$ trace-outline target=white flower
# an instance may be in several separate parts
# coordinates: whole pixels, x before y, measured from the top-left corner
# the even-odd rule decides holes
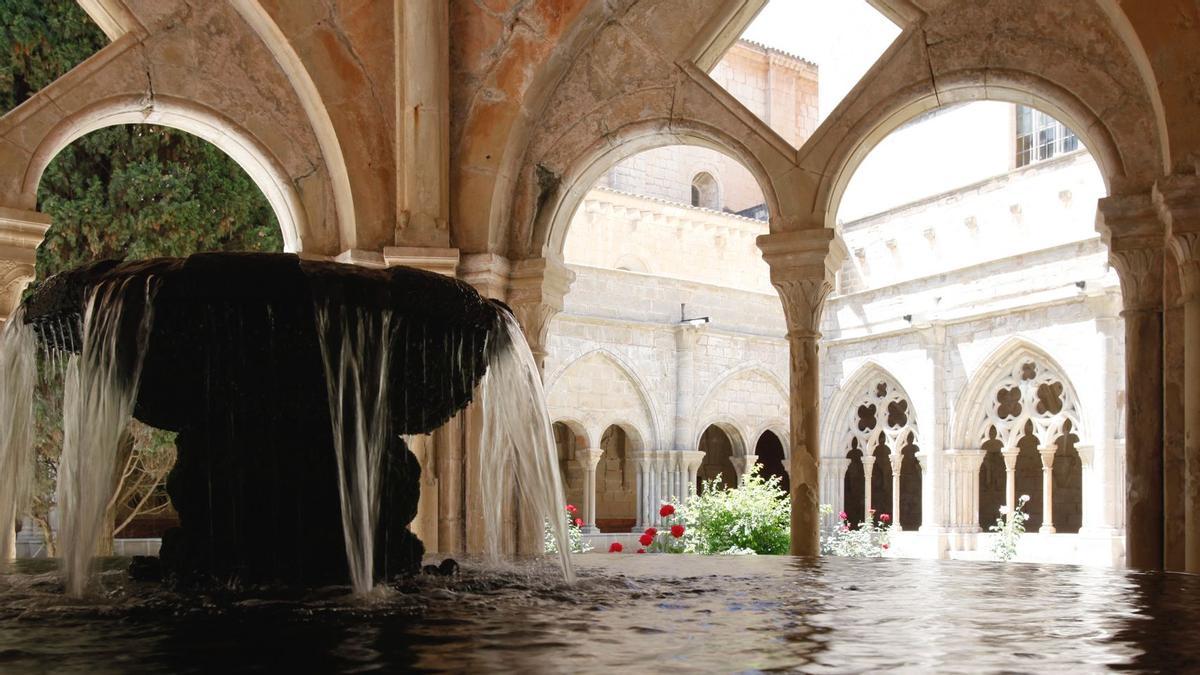
[[[1003,505],[999,507],[999,512],[1002,514],[1006,515],[1009,513],[1009,509],[1007,505]]]
[[[1025,502],[1030,500],[1030,499],[1029,495],[1021,495],[1020,497],[1020,501]]]

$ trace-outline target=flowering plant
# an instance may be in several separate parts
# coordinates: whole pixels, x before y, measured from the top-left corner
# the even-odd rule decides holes
[[[725,488],[718,479],[705,483],[703,494],[691,494],[681,512],[687,535],[683,538],[686,552],[704,554],[787,554],[790,542],[790,502],[787,494],[780,489],[778,476],[763,478],[760,474],[760,466],[756,464],[742,476],[737,487]]]
[[[637,552],[650,552],[679,553],[684,551],[684,545],[682,539],[687,529],[682,523],[682,519],[673,504],[665,503],[660,508],[659,513],[662,519],[665,530],[660,530],[654,527],[648,527],[639,538],[639,543],[644,547]]]
[[[1007,562],[1016,556],[1017,546],[1021,537],[1025,532],[1025,525],[1030,516],[1022,510],[1030,499],[1029,495],[1021,495],[1015,507],[1010,514],[1008,505],[1001,506],[999,510],[1001,514],[993,525],[988,528],[990,532],[996,533],[992,543],[992,553],[998,561]]]
[[[571,553],[585,553],[592,550],[592,546],[583,540],[582,535],[583,520],[579,517],[577,508],[571,504],[567,504],[565,508],[569,544]],[[544,553],[557,553],[557,546],[553,530],[550,525],[549,521],[544,521]]]
[[[876,518],[874,509],[869,509],[867,520],[856,528],[850,528],[848,514],[844,511],[838,512],[838,524],[829,532],[821,533],[820,550],[822,555],[862,558],[867,557],[882,557],[890,547],[891,516],[885,513]],[[825,504],[820,507],[821,515],[833,515],[833,506]]]

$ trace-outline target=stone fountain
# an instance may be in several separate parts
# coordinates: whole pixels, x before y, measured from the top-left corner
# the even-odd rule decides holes
[[[420,468],[403,437],[433,431],[470,402],[497,346],[510,338],[501,326],[512,319],[504,306],[484,299],[462,282],[412,268],[369,269],[278,254],[200,254],[185,258],[122,263],[100,262],[47,280],[24,304],[24,319],[51,351],[79,352],[94,313],[106,312],[118,318],[112,329],[113,370],[133,388],[132,416],[149,425],[177,432],[178,459],[166,487],[182,524],[164,535],[160,561],[164,574],[177,578],[312,586],[353,581],[355,586],[416,571],[423,555],[423,545],[407,528],[417,512]],[[98,289],[107,289],[106,307],[97,306]]]

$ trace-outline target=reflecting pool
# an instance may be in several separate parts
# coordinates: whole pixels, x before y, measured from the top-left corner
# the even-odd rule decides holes
[[[783,557],[709,557],[593,554],[576,557],[580,580],[568,588],[551,562],[497,570],[466,562],[458,577],[423,576],[369,600],[355,599],[342,587],[303,594],[253,587],[177,595],[155,584],[129,582],[118,561],[111,561],[89,600],[64,597],[58,577],[43,563],[27,563],[0,578],[0,672],[364,672],[374,670],[581,672],[802,670],[808,672],[851,672],[886,669],[945,672],[1126,670],[1186,672],[1200,670],[1200,576],[1134,573],[1097,568],[941,561],[824,558],[814,562]]]

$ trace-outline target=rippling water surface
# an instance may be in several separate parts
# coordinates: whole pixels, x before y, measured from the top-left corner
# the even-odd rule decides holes
[[[0,672],[355,672],[404,670],[573,672],[798,670],[816,672],[852,672],[887,669],[946,672],[1028,671],[1087,672],[1109,669],[1181,672],[1200,671],[1200,576],[1131,573],[1094,568],[938,561],[821,559],[813,562],[781,557],[706,558],[660,555],[578,555],[579,582],[569,588],[553,581],[560,573],[549,564],[499,571],[468,564],[457,578],[422,577],[371,600],[353,599],[338,587],[297,596],[257,588],[177,595],[154,584],[128,582],[118,569],[102,574],[93,599],[66,599],[56,575],[34,565],[0,577]]]

